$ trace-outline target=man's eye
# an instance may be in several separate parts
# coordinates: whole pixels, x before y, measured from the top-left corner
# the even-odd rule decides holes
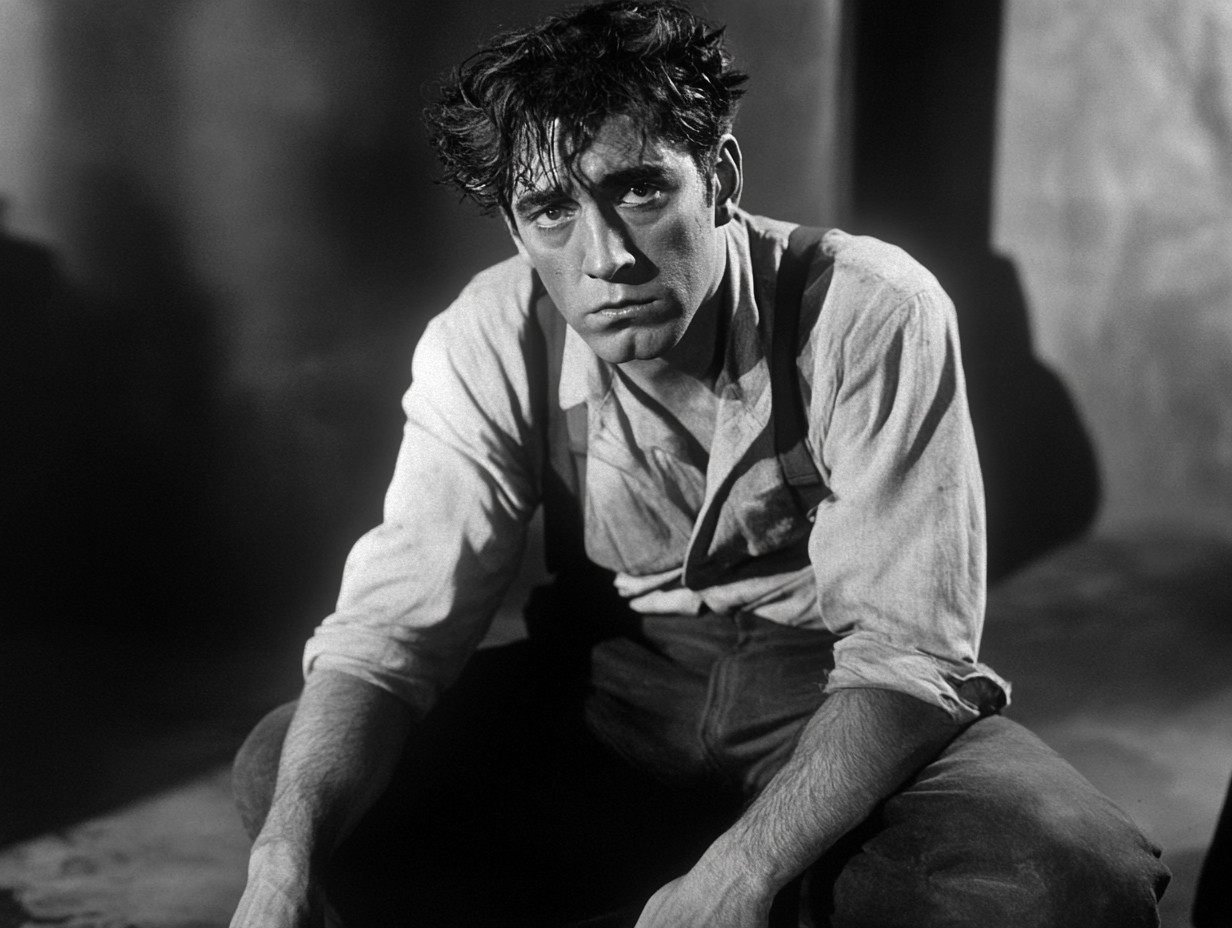
[[[566,208],[559,206],[550,206],[540,211],[534,218],[534,224],[541,229],[549,229],[560,225],[567,221],[569,217],[569,212]]]
[[[657,187],[649,183],[640,183],[627,188],[621,199],[621,205],[638,207],[657,204],[664,193]]]

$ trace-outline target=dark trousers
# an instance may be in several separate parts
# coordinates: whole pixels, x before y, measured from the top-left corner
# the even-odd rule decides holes
[[[643,902],[660,885],[684,872],[788,757],[804,723],[820,704],[833,638],[823,633],[784,628],[753,617],[712,615],[629,619],[622,629],[579,646],[546,645],[536,639],[477,653],[464,675],[412,737],[394,784],[335,857],[327,888],[347,924],[491,927],[633,924]],[[1058,926],[1124,928],[1159,925],[1155,904],[1169,877],[1156,849],[1115,806],[1038,739],[1010,720],[996,716],[976,722],[814,865],[785,906],[799,905],[803,923],[840,928],[910,926]],[[258,725],[236,760],[236,793],[248,829],[255,834],[268,809],[279,753],[293,706],[283,706]]]

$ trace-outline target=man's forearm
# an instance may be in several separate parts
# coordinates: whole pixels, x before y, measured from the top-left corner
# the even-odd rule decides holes
[[[387,786],[400,755],[413,720],[412,710],[395,697],[357,678],[328,670],[310,674],[286,737],[271,809],[253,848],[254,857],[277,850],[277,855],[312,868],[327,858]]]
[[[352,676],[320,670],[309,677],[285,740],[271,808],[249,858],[248,881],[231,924],[233,928],[318,928],[323,924],[325,903],[315,876],[323,863],[388,785],[413,720],[412,711],[395,697]]]
[[[832,694],[809,721],[790,759],[740,819],[710,847],[697,866],[713,878],[733,880],[762,900],[768,900],[870,812],[924,764],[931,760],[957,732],[959,727],[944,711],[904,694],[878,689],[849,689]]]

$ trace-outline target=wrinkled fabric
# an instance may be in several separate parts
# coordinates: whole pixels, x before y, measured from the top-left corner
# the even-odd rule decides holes
[[[818,264],[808,275],[801,307],[798,367],[807,420],[807,443],[831,493],[812,511],[802,511],[784,482],[774,450],[768,358],[777,268],[793,226],[740,213],[726,228],[726,357],[715,386],[718,408],[710,454],[701,461],[669,418],[640,400],[615,367],[597,358],[573,332],[566,332],[559,384],[552,384],[536,355],[535,282],[531,265],[517,256],[476,276],[451,307],[432,321],[416,349],[412,384],[403,401],[408,423],[380,525],[359,540],[348,559],[337,610],[321,624],[305,650],[305,672],[322,666],[355,674],[425,710],[454,679],[484,633],[519,565],[529,521],[539,504],[547,417],[537,399],[546,391],[560,409],[586,408],[585,549],[591,561],[616,573],[616,590],[640,613],[738,613],[839,636],[825,688],[878,687],[909,693],[967,722],[1002,706],[1010,686],[977,660],[984,605],[984,513],[982,483],[968,414],[953,305],[932,276],[899,248],[833,230],[823,244],[835,267],[827,289]]]
[[[331,860],[324,877],[327,891],[346,923],[375,928],[420,924],[441,928],[573,926],[631,928],[650,893],[687,870],[780,769],[824,697],[820,684],[832,658],[829,634],[785,626],[748,615],[632,616],[625,611],[615,632],[577,651],[537,637],[480,652],[413,736],[384,795]],[[807,924],[832,928],[925,928],[929,926],[1132,928],[1159,926],[1156,901],[1169,879],[1158,850],[1125,814],[1037,738],[1005,716],[990,716],[969,726],[804,872],[800,890],[780,893],[778,925],[795,925],[793,902]],[[234,788],[249,834],[256,836],[273,799],[281,750],[293,705],[267,715],[236,758]],[[590,619],[592,605],[547,603],[553,613]]]

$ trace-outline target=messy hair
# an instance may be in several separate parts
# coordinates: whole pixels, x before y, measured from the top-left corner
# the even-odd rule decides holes
[[[434,146],[444,167],[443,179],[488,212],[509,209],[514,188],[530,182],[536,155],[564,159],[564,169],[592,141],[608,117],[627,116],[646,138],[660,140],[688,153],[704,173],[723,135],[730,131],[746,75],[735,69],[723,44],[723,28],[715,28],[672,0],[614,0],[602,4],[573,8],[531,27],[498,35],[453,71],[444,83],[439,101],[424,112]]]

